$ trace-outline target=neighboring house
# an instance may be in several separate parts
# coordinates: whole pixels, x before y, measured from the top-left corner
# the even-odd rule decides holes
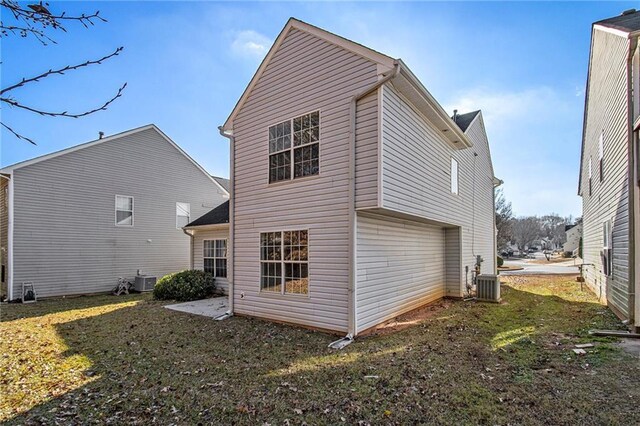
[[[481,111],[450,117],[401,60],[395,59],[295,19],[290,19],[276,40],[221,130],[231,141],[231,210],[229,275],[231,312],[355,335],[393,317],[444,297],[464,297],[478,257],[482,257],[481,272],[487,274],[496,274],[494,188],[499,182],[494,175]]]
[[[33,282],[38,296],[43,297],[105,292],[116,286],[118,277],[133,278],[139,270],[144,274],[159,276],[189,267],[189,237],[182,232],[183,226],[228,199],[228,192],[191,158],[154,125],[148,125],[0,169],[2,177],[2,265],[9,299],[21,298],[22,282]]]
[[[578,250],[580,244],[580,240],[582,236],[582,223],[578,223],[574,225],[567,225],[565,229],[566,237],[566,241],[563,245],[563,252],[569,252],[573,254]]]
[[[640,327],[640,251],[638,245],[640,240],[639,175],[639,163],[638,130],[640,126],[640,55],[638,48],[638,37],[640,33],[640,12],[631,9],[620,16],[593,23],[585,105],[581,158],[581,167],[578,193],[583,199],[583,239],[584,273],[587,285],[620,317],[636,327]]]
[[[201,270],[212,273],[216,278],[216,286],[228,294],[227,263],[228,253],[229,223],[229,201],[227,201],[186,225],[183,229],[192,236],[192,240],[190,252],[191,268]],[[221,184],[220,180],[228,182],[228,180],[215,177]]]

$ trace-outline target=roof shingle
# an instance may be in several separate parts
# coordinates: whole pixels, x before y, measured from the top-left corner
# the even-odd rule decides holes
[[[229,201],[226,201],[210,211],[186,225],[186,227],[209,225],[228,224],[229,222]]]

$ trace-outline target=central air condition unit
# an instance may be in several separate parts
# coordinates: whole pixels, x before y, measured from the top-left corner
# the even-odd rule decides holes
[[[500,281],[498,276],[494,275],[477,275],[476,282],[477,300],[482,301],[498,303],[501,301],[500,290]]]
[[[134,289],[139,292],[152,291],[156,283],[156,277],[143,275],[136,275],[134,283]]]

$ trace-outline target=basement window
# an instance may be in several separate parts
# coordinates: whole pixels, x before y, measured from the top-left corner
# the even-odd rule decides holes
[[[611,221],[605,221],[603,224],[603,248],[602,253],[603,273],[608,276],[612,276],[612,240],[611,225]]]
[[[309,286],[308,261],[308,230],[295,230],[260,233],[260,259],[261,263],[260,284],[261,291],[266,293],[307,295]]]
[[[203,268],[205,272],[211,273],[216,277],[227,277],[227,239],[217,239],[213,240],[203,240]]]
[[[134,198],[131,196],[127,196],[115,195],[115,226],[134,226]]]
[[[269,128],[269,182],[271,183],[320,174],[319,173],[320,112],[316,111],[277,124]]]

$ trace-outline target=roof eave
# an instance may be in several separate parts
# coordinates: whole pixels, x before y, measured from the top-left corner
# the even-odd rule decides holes
[[[183,227],[182,229],[189,230],[217,230],[224,229],[229,227],[229,223],[227,222],[228,223],[215,224],[193,225]]]

